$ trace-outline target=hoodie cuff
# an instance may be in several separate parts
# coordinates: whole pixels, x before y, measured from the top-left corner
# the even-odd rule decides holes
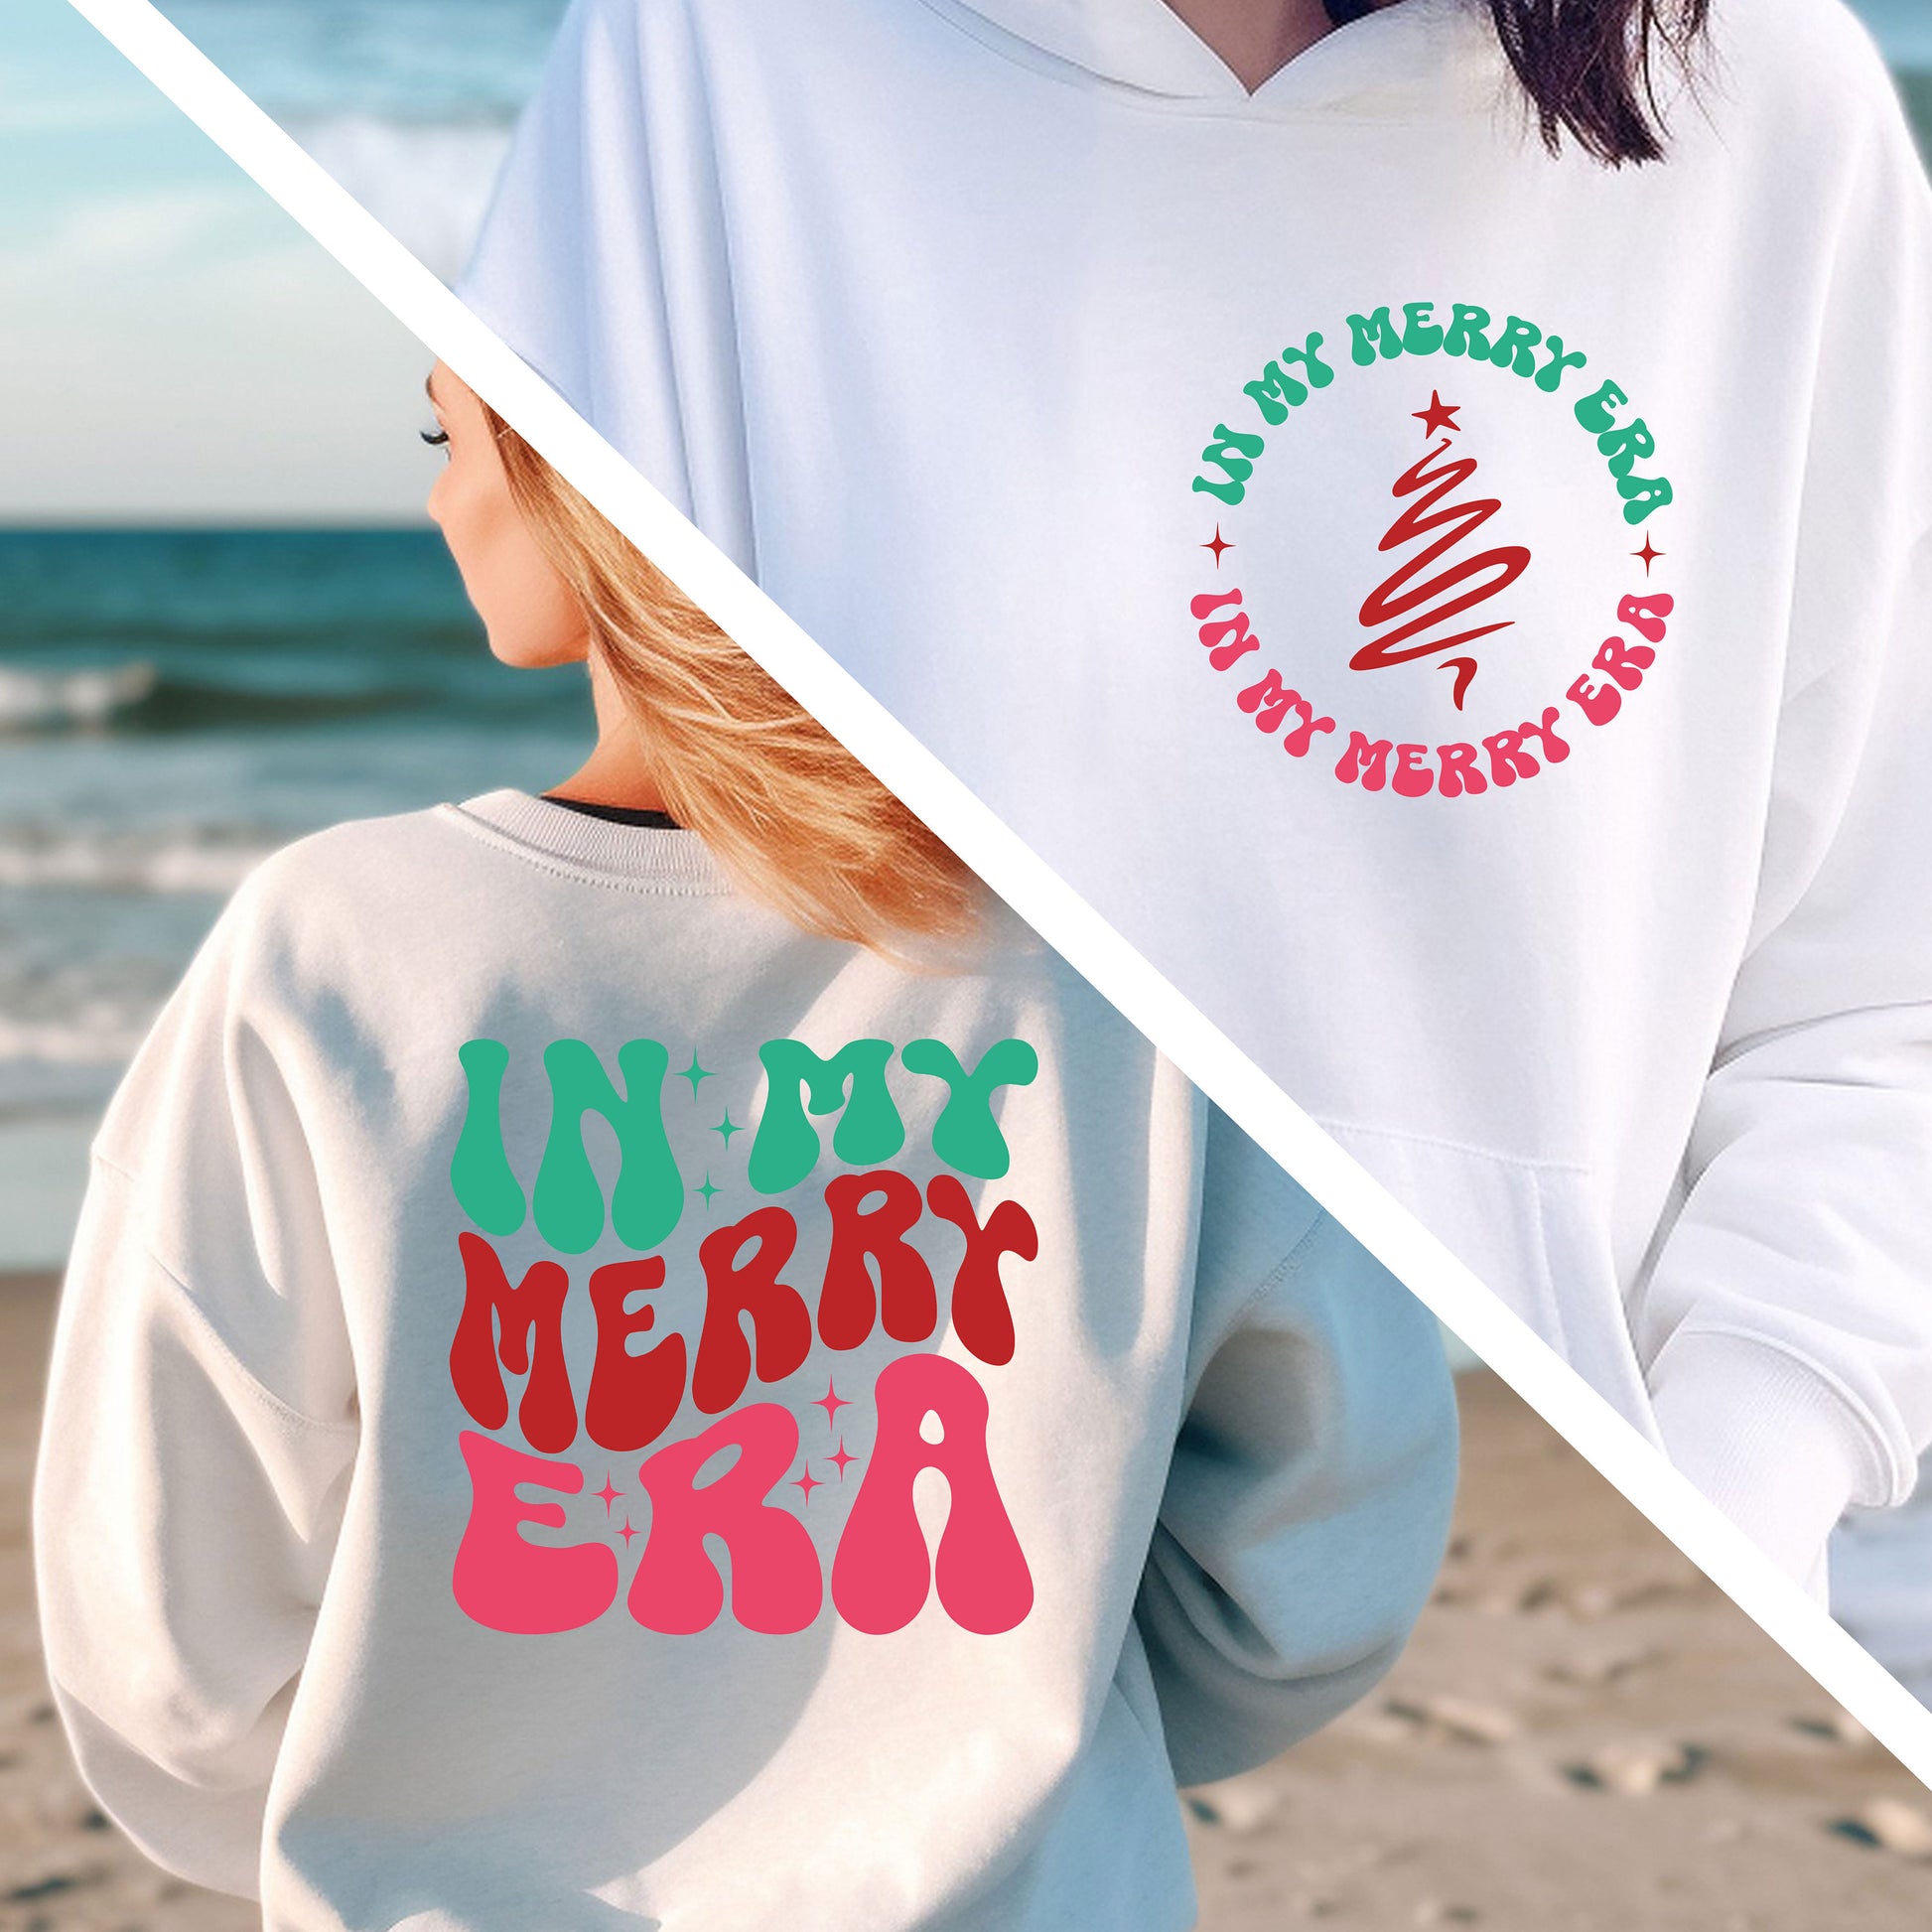
[[[1841,1515],[1865,1487],[1870,1461],[1868,1445],[1853,1410],[1815,1370],[1781,1349],[1726,1332],[1678,1332],[1658,1354],[1651,1376],[1656,1425],[1671,1462],[1820,1602],[1826,1600],[1826,1542]]]

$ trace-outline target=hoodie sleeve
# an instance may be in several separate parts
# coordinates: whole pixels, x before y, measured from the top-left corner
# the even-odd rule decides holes
[[[742,392],[721,182],[714,146],[699,29],[684,0],[573,0],[503,164],[472,259],[456,287],[464,302],[742,568],[755,570]]]
[[[1663,1442],[1674,1462],[1798,1580],[1822,1593],[1825,1539],[1847,1504],[1895,1504],[1910,1492],[1918,1450],[1932,1438],[1932,200],[1890,85],[1878,69],[1840,208],[1797,537],[1786,674],[1753,923],[1683,1168],[1683,1207],[1660,1246],[1633,1312]]]
[[[131,1065],[103,1123],[59,1308],[33,1501],[37,1583],[48,1676],[81,1775],[104,1809],[155,1862],[200,1884],[256,1897],[265,1795],[324,1585],[357,1438],[353,1378],[315,1181],[291,1096],[250,1011],[248,959],[261,923],[251,881],[225,910]]]
[[[1366,1694],[1395,1661],[1428,1598],[1445,1549],[1456,1469],[1455,1399],[1435,1317],[1216,1109],[1208,1127],[1200,1267],[1182,1422],[1135,1613],[1149,1660],[1177,1783],[1199,1783],[1257,1765],[1318,1728]]]

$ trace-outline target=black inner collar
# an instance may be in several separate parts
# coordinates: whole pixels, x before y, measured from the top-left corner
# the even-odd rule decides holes
[[[617,823],[650,829],[669,830],[682,829],[674,818],[660,809],[633,808],[573,799],[550,793],[540,794],[546,801],[589,816]]]

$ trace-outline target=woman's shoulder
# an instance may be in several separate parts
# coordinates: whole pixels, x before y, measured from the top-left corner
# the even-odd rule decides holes
[[[466,848],[472,848],[450,806],[438,806],[344,821],[293,838],[260,859],[238,884],[218,918],[216,941],[236,971],[253,972],[324,953],[336,957],[346,947],[374,952],[417,943],[427,934],[462,926],[457,910],[470,886]]]
[[[257,911],[312,908],[320,896],[342,896],[357,900],[416,892],[439,874],[463,836],[453,824],[450,806],[439,804],[430,807],[345,820],[295,837],[263,857],[245,877],[235,897],[249,898]]]

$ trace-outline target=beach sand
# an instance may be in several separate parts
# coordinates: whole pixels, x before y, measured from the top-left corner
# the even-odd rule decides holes
[[[1796,1666],[1492,1376],[1463,1377],[1464,1474],[1455,1539],[1434,1602],[1392,1677],[1352,1715],[1264,1770],[1189,1795],[1204,1932],[1268,1932],[1309,1923],[1368,1930],[1468,1926],[1511,1932],[1921,1932],[1932,1909],[1932,1859],[1886,1849],[1873,1836],[1907,1839],[1916,1816],[1932,1839],[1932,1796],[1848,1722]],[[40,1674],[27,1547],[27,1495],[55,1288],[50,1277],[0,1277],[0,1932],[239,1932],[255,1920],[249,1905],[188,1887],[156,1869],[100,1816],[72,1770]]]

